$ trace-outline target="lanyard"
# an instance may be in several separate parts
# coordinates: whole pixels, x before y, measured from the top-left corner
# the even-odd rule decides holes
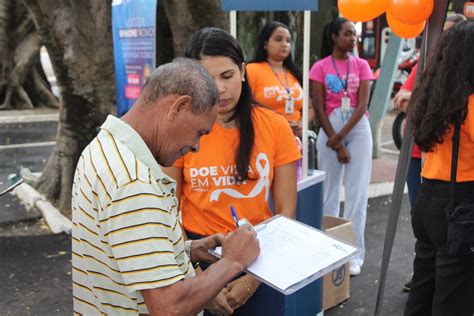
[[[288,94],[288,99],[291,99],[291,91],[286,70],[283,68],[284,71],[286,86],[280,78],[277,73],[273,67],[269,62],[268,64],[272,70],[274,74],[282,86],[284,87]]]
[[[331,59],[335,70],[338,78],[342,86],[344,91],[344,95],[347,96],[348,80],[348,78],[350,70],[350,57],[348,58],[347,67],[347,72],[345,82],[345,84],[341,77],[335,62],[334,58],[331,55]]]

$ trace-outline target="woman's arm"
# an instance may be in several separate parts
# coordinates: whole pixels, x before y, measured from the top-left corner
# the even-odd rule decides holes
[[[340,143],[360,120],[365,114],[367,110],[369,97],[370,93],[370,87],[372,81],[368,80],[361,81],[358,93],[358,101],[356,109],[347,123],[336,135],[329,136],[328,145],[334,148],[333,145],[337,148]]]
[[[300,121],[296,122],[289,121],[290,127],[292,128],[294,135],[300,138],[301,138],[302,134],[302,118]],[[309,105],[308,112],[308,117],[307,122],[308,120],[308,126],[311,124],[314,119],[315,115],[314,113],[314,109],[312,105],[312,100],[310,97],[309,101],[310,107]],[[301,111],[301,119],[302,117],[303,108]]]
[[[337,140],[335,132],[326,114],[324,109],[325,105],[324,98],[324,87],[322,83],[315,81],[311,81],[311,85],[313,94],[313,107],[317,118],[320,125],[330,140],[335,139]],[[340,163],[348,163],[350,160],[350,155],[341,142],[342,138],[338,142],[333,144],[328,141],[327,145],[337,152],[337,158]]]
[[[324,92],[324,88],[322,83],[315,81],[311,80],[311,86],[313,95],[312,102],[315,114],[321,127],[322,127],[327,136],[330,137],[336,134],[325,112]]]
[[[164,167],[162,168],[163,172],[176,181],[177,185],[176,192],[176,196],[178,200],[179,203],[180,201],[183,178],[183,168],[181,168],[174,166],[170,166],[172,167]]]
[[[296,209],[297,187],[297,169],[296,162],[292,162],[274,168],[274,177],[272,185],[273,204],[275,210],[275,214],[280,214],[291,218],[295,218]]]
[[[232,309],[236,309],[240,307],[245,304],[260,286],[261,282],[256,279],[252,276],[247,274],[231,282],[226,286],[225,290],[227,290],[226,296],[227,302]]]
[[[315,117],[315,113],[313,105],[313,102],[311,97],[309,97],[309,101],[308,116],[308,124],[309,124],[313,121]]]

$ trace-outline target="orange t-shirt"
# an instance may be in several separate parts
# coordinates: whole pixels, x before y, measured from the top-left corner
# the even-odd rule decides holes
[[[456,177],[456,181],[459,182],[474,181],[474,93],[469,97],[468,104],[468,114],[461,126],[459,151]],[[433,151],[426,153],[426,156],[422,172],[422,177],[429,179],[433,179],[446,181],[450,181],[452,153],[452,137],[454,133],[454,126],[452,126],[450,131],[444,135],[442,144],[435,144]]]
[[[287,85],[285,75],[281,72],[279,72],[277,77],[270,66],[267,62],[260,62],[256,63],[251,63],[246,66],[247,76],[253,95],[254,100],[260,104],[267,106],[284,115],[288,121],[299,122],[302,116],[303,96],[303,89],[295,76],[288,71],[286,71],[291,98],[294,102],[294,106],[293,113],[285,113],[285,107],[286,101],[288,98],[288,93],[285,87]]]
[[[255,133],[255,139],[250,160],[249,174],[251,178],[255,177],[255,180],[248,180],[240,184],[235,184],[236,163],[235,154],[239,141],[239,130],[235,128],[227,129],[215,123],[210,134],[203,136],[200,143],[200,150],[195,153],[189,153],[175,162],[175,166],[183,169],[183,179],[181,193],[181,204],[183,224],[186,231],[205,236],[217,233],[226,233],[235,229],[235,224],[230,211],[230,205],[234,206],[239,217],[248,219],[253,226],[272,216],[269,204],[269,200],[274,174],[274,168],[300,159],[301,155],[290,127],[284,117],[271,110],[256,106],[252,110],[252,116]]]

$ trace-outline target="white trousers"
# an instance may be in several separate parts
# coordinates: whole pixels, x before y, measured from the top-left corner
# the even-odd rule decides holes
[[[368,188],[370,183],[372,160],[372,139],[369,121],[365,114],[343,140],[343,143],[350,155],[350,162],[346,164],[339,163],[337,157],[337,153],[326,145],[328,138],[322,127],[317,140],[317,151],[318,165],[319,169],[326,172],[326,179],[324,185],[324,195],[323,210],[324,214],[338,217],[340,210],[340,195],[341,181],[343,180],[345,191],[345,200],[343,217],[352,221],[358,246],[364,249],[364,252],[350,261],[353,264],[363,265],[365,252],[364,234],[366,219],[368,196]],[[335,132],[339,132],[348,122],[354,111],[348,112],[342,112],[340,108],[336,108],[329,116],[329,120]]]

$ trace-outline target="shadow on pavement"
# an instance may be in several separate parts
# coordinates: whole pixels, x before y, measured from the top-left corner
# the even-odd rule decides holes
[[[72,315],[71,254],[71,246],[70,237],[65,234],[52,235],[28,236],[0,237],[0,285],[0,314],[5,315]]]

